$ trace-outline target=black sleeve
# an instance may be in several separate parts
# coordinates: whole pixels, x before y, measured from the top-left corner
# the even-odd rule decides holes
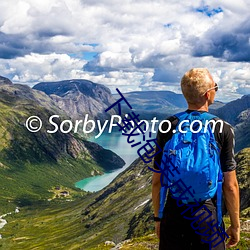
[[[159,168],[158,166],[159,164],[160,166],[163,153],[163,150],[165,145],[167,141],[171,139],[172,135],[173,135],[172,130],[175,129],[178,122],[178,120],[176,117],[172,116],[168,118],[165,120],[169,120],[171,123],[171,128],[168,133],[163,133],[158,130],[156,140],[157,138],[157,144],[159,145],[160,149],[157,148],[159,147],[156,147],[154,161],[154,166],[153,164],[154,169],[158,170]],[[167,131],[168,129],[169,124],[167,123],[163,123],[162,126],[162,131]],[[156,153],[159,151],[161,151],[160,153]]]
[[[221,150],[220,154],[220,158],[222,170],[223,172],[232,171],[236,169],[236,162],[234,157],[234,153],[235,141],[234,131],[231,125],[224,121],[223,122],[223,127],[221,132],[220,134],[219,130],[216,125],[215,132],[216,130],[215,137],[219,146]]]

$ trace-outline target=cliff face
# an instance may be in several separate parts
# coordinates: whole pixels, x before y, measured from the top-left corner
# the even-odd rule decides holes
[[[113,98],[109,89],[103,85],[94,83],[90,81],[84,80],[77,80],[68,80],[57,82],[43,82],[38,84],[33,87],[33,89],[39,90],[44,92],[52,98],[59,108],[65,111],[70,118],[76,119],[80,119],[87,114],[89,115],[90,119],[98,119],[102,121],[109,118],[111,115],[116,113],[115,109],[110,110],[109,114],[105,113],[105,109],[115,102],[115,99]]]
[[[236,121],[237,123],[234,128],[235,128],[236,143],[235,147],[235,151],[237,152],[242,149],[248,147],[250,147],[250,108],[248,108],[240,113],[237,118]]]

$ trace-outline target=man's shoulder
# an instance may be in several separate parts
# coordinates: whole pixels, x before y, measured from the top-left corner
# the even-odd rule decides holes
[[[173,115],[166,117],[162,122],[162,129],[165,130],[169,127],[170,123],[169,125],[169,121],[171,123],[171,127],[172,129],[177,125],[179,120],[175,115]]]
[[[221,126],[223,128],[223,132],[232,133],[234,133],[234,130],[232,125],[219,117],[216,116],[216,117],[212,119],[215,120],[217,128],[219,126]]]

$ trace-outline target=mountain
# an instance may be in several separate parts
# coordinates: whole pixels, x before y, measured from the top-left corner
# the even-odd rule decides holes
[[[48,118],[53,114],[57,114],[61,117],[55,122],[59,125],[63,119],[69,119],[69,115],[60,109],[52,97],[40,91],[21,85],[0,84],[0,180],[1,186],[0,209],[1,214],[11,211],[17,204],[20,208],[20,212],[6,216],[8,222],[0,232],[2,236],[0,246],[4,249],[59,249],[110,249],[104,246],[105,241],[113,241],[117,244],[127,239],[143,236],[154,231],[154,224],[152,216],[151,183],[152,173],[139,158],[132,163],[130,167],[120,174],[106,187],[101,191],[92,193],[80,192],[74,188],[73,183],[80,179],[109,170],[110,166],[121,166],[123,163],[119,157],[95,144],[86,141],[78,134],[64,134],[59,131],[54,134],[47,134],[46,129],[52,129],[52,125],[48,123]],[[242,214],[249,216],[249,181],[250,149],[243,149],[236,156],[241,193],[241,204]],[[42,129],[36,133],[29,132],[25,126],[26,119],[32,115],[38,115],[44,123]],[[241,125],[242,133],[247,126],[249,119],[248,107],[237,113],[236,126]],[[127,249],[139,249],[137,245],[133,248],[128,241]],[[249,234],[242,234],[242,240],[249,238]],[[138,103],[143,101],[138,98]]]
[[[242,149],[250,146],[250,95],[245,95],[241,98],[228,103],[222,107],[216,110],[214,110],[211,112],[228,122],[233,126],[234,126],[236,143],[235,146],[235,151],[237,152]]]
[[[94,83],[87,80],[74,79],[72,80],[68,80],[56,82],[43,82],[39,83],[32,88],[38,90],[39,90],[45,93],[50,96],[60,109],[64,110],[66,114],[70,117],[74,119],[82,119],[87,114],[89,115],[89,119],[98,119],[102,121],[109,118],[111,114],[116,114],[115,109],[111,109],[108,114],[104,110],[116,101],[113,98],[109,89],[103,85]]]
[[[184,110],[187,106],[186,102],[183,95],[179,94],[169,91],[138,91],[134,92],[122,93],[134,110],[140,115],[140,119],[151,119],[155,117],[158,119],[163,119],[172,114],[181,111],[179,110]],[[120,99],[120,95],[116,94],[113,96],[117,99]],[[125,103],[122,103],[122,106],[125,107]]]
[[[220,101],[213,101],[215,102],[211,105],[209,107],[210,112],[213,112],[211,111],[216,110],[223,107],[223,106],[226,104]]]
[[[155,117],[160,120],[165,118],[178,112],[183,111],[187,109],[187,105],[183,95],[179,94],[169,91],[143,91],[139,92],[131,92],[123,94],[132,107],[134,111],[140,115],[139,119],[151,119]],[[214,114],[226,121],[230,123],[234,127],[235,133],[236,142],[235,151],[237,152],[242,149],[246,147],[250,147],[250,121],[249,117],[250,103],[250,95],[246,95],[241,98],[225,104],[216,100],[209,108],[209,111]],[[114,96],[117,100],[120,96],[116,94]],[[122,103],[123,107],[126,105]]]
[[[213,112],[216,114],[216,115],[228,122],[232,125],[235,126],[238,122],[238,120],[237,119],[241,112],[250,108],[250,93],[249,95],[245,95],[241,97],[242,98],[230,102]]]
[[[55,127],[49,121],[49,117],[56,114],[60,117],[52,121],[59,127],[62,121],[69,118],[63,111],[58,108],[50,97],[41,91],[34,90],[25,85],[13,84],[0,84],[0,179],[2,194],[0,198],[0,211],[6,210],[11,207],[25,203],[31,204],[31,203],[50,198],[52,194],[49,190],[56,186],[62,186],[74,189],[74,183],[84,178],[99,174],[122,167],[125,163],[119,156],[111,152],[94,143],[89,142],[77,134],[69,133],[64,133],[59,130],[54,133],[48,133],[47,130],[53,131]],[[31,116],[39,116],[43,124],[41,130],[35,133],[30,132],[26,127],[26,120]],[[35,121],[32,125],[36,126],[38,125]]]
[[[242,149],[248,147],[250,147],[250,108],[247,109],[241,112],[237,118],[237,124],[235,127],[235,134],[236,140],[235,151],[237,152]]]
[[[171,91],[138,91],[134,92],[123,93],[123,94],[129,103],[136,112],[140,115],[140,119],[151,119],[155,117],[160,120],[164,119],[169,116],[187,109],[187,104],[185,99],[182,94],[177,94]],[[221,102],[216,101],[210,108],[211,110],[215,110],[225,105]],[[114,94],[115,99],[119,99],[121,95]],[[125,103],[122,103],[122,106],[125,107]]]
[[[101,229],[97,236],[92,235],[91,240],[85,246],[91,246],[93,241],[98,244],[102,241],[109,240],[116,242],[120,242],[122,237],[123,240],[145,235],[146,234],[154,231],[153,215],[151,193],[151,183],[152,173],[142,161],[139,157],[138,159],[134,161],[128,169],[122,173],[109,185],[105,189],[100,191],[98,195],[89,205],[84,207],[82,221],[89,230],[94,232],[97,227]],[[238,168],[237,171],[241,195],[241,211],[243,212],[249,209],[250,205],[249,193],[250,181],[250,148],[245,148],[236,155],[236,159]],[[148,165],[152,168],[152,164]],[[247,216],[250,216],[249,211]]]
[[[112,247],[105,246],[105,241],[114,241],[118,248],[120,241],[124,245],[124,249],[156,249],[151,247],[150,242],[155,246],[157,242],[156,236],[143,236],[154,232],[154,227],[151,194],[151,183],[152,173],[142,161],[140,157],[132,163],[130,167],[120,174],[106,187],[102,190],[94,193],[85,194],[82,198],[67,202],[52,201],[48,204],[45,203],[31,208],[22,208],[19,214],[8,217],[8,223],[2,232],[3,238],[1,241],[4,249],[38,249],[85,249],[94,250],[111,249]],[[241,204],[242,214],[249,209],[249,186],[250,148],[243,150],[236,155],[236,159],[238,164],[238,175],[241,194]],[[247,249],[247,239],[250,237],[249,230],[241,228],[244,232],[241,236],[240,249]],[[144,248],[138,248],[145,241]],[[228,227],[229,218],[225,218]],[[247,223],[247,219],[242,218],[241,220]],[[135,236],[140,238],[133,240]],[[13,234],[13,227],[15,231]]]

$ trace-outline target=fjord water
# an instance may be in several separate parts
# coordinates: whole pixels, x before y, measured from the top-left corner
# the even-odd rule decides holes
[[[139,149],[145,142],[143,142],[143,135],[141,134],[130,139],[134,139],[136,143],[140,141],[143,143],[136,147],[132,147],[127,141],[127,136],[122,135],[120,131],[116,132],[108,133],[103,133],[100,137],[96,139],[93,137],[89,139],[89,140],[98,144],[107,149],[109,149],[119,155],[126,163],[123,168],[114,171],[109,173],[106,173],[100,176],[95,176],[84,179],[76,183],[75,186],[84,190],[92,192],[100,190],[109,184],[116,176],[127,168],[135,159],[139,157],[137,153],[137,149]],[[148,132],[149,134],[149,129],[145,134],[146,139],[149,139]],[[157,134],[152,134],[151,139],[155,138]]]

